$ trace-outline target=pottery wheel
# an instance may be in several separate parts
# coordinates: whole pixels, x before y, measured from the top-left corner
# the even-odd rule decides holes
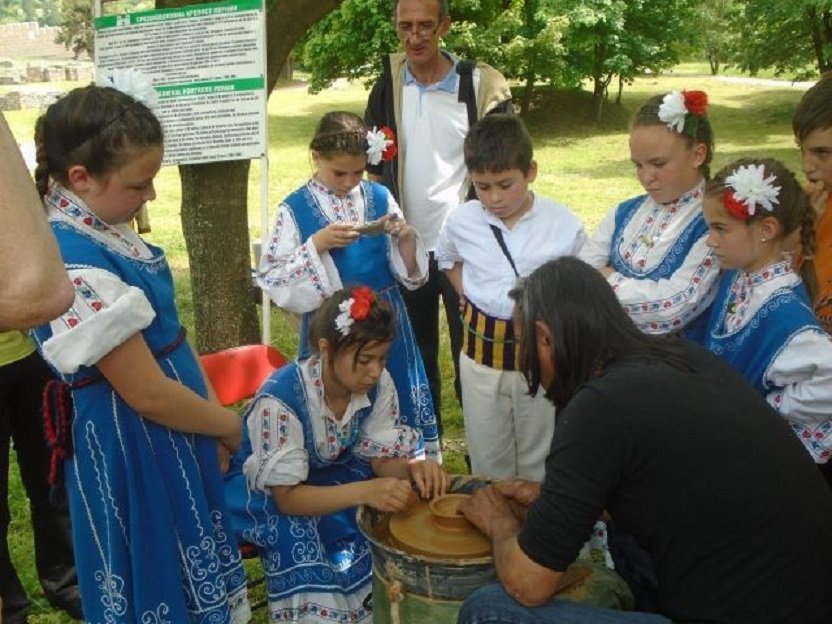
[[[428,503],[420,500],[410,506],[407,510],[391,515],[389,522],[390,535],[396,546],[407,552],[428,556],[447,558],[476,558],[490,555],[490,542],[486,536],[464,519],[460,528],[448,529],[437,524]]]

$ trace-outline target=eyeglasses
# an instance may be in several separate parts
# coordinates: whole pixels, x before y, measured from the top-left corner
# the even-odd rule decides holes
[[[415,34],[420,38],[425,39],[429,38],[436,34],[441,23],[429,22],[421,22],[417,24],[409,22],[400,22],[396,24],[396,30],[398,35],[401,39],[405,39],[409,38]]]

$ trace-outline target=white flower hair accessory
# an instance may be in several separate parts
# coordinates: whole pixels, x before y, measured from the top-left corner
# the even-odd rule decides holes
[[[670,128],[680,134],[686,133],[691,137],[696,139],[700,119],[706,117],[708,104],[708,98],[705,92],[697,90],[684,90],[680,91],[673,91],[664,96],[658,110],[658,118]]]
[[[336,317],[335,322],[336,327],[343,337],[349,335],[350,329],[354,322],[354,320],[350,314],[350,309],[353,303],[353,299],[349,298],[339,304],[339,313]]]
[[[755,165],[741,165],[726,177],[725,207],[733,215],[744,220],[756,213],[757,206],[771,213],[774,209],[775,205],[779,204],[778,197],[781,187],[773,185],[777,177],[773,174],[765,177],[765,169],[763,164]]]
[[[366,151],[369,165],[377,165],[383,161],[390,161],[395,155],[397,151],[395,143],[395,136],[390,128],[385,126],[379,129],[375,127],[367,132],[366,139],[368,147]]]
[[[95,83],[99,86],[104,86],[114,88],[124,93],[153,110],[158,106],[158,96],[151,79],[148,75],[134,68],[120,69],[116,68],[97,78]]]
[[[339,304],[339,313],[336,317],[335,322],[336,327],[342,336],[348,336],[352,326],[356,320],[363,321],[369,316],[373,302],[375,301],[375,296],[370,288],[363,286],[355,288],[352,292],[352,296]]]
[[[683,94],[678,91],[674,91],[665,95],[658,110],[658,118],[670,128],[681,134],[684,130],[686,116],[688,112]]]

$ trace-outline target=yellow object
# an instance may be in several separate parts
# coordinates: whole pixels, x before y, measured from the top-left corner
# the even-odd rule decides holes
[[[4,366],[23,359],[31,354],[35,351],[35,346],[28,336],[22,332],[16,330],[12,331],[0,332],[0,366]]]

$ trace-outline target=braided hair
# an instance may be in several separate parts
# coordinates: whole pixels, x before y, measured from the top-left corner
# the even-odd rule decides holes
[[[83,165],[92,176],[102,177],[122,167],[140,151],[163,145],[163,132],[160,122],[147,106],[119,90],[109,87],[91,85],[72,90],[47,108],[46,112],[37,119],[35,129],[36,158],[35,181],[41,196],[46,196],[50,179],[67,187],[69,169],[75,165]]]

